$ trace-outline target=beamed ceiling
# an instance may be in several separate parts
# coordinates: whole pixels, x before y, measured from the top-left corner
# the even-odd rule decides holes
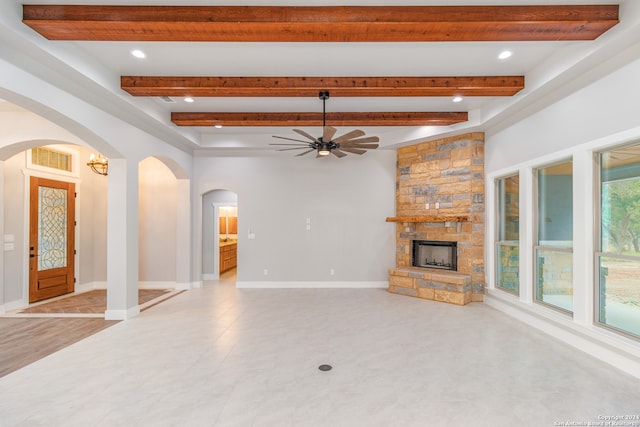
[[[59,47],[68,43],[102,62],[109,70],[118,71],[120,88],[133,104],[138,99],[152,99],[155,106],[167,110],[166,123],[199,131],[205,146],[225,148],[224,140],[233,139],[229,130],[217,134],[203,129],[221,125],[240,135],[242,128],[322,126],[323,114],[318,92],[328,90],[326,124],[348,127],[441,127],[439,133],[462,126],[474,117],[487,116],[486,111],[501,111],[516,103],[508,100],[529,89],[527,73],[574,43],[591,43],[619,23],[619,2],[605,1],[601,4],[547,1],[542,5],[484,5],[475,0],[464,5],[443,6],[454,2],[423,1],[423,5],[389,5],[380,0],[366,6],[308,6],[293,4],[282,6],[183,6],[177,1],[162,5],[108,5],[93,0],[90,4],[23,4],[23,23]],[[136,47],[148,52],[152,66],[130,66],[124,63],[124,51]],[[514,51],[514,66],[503,65],[494,57],[505,48]],[[182,100],[185,96],[196,100],[187,106]],[[463,97],[462,103],[451,103],[452,97]],[[385,145],[403,143],[398,139]]]

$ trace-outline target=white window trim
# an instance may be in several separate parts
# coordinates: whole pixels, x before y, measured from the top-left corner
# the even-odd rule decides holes
[[[50,145],[43,145],[42,147],[70,155],[71,161],[71,171],[66,171],[59,169],[47,167],[32,163],[32,150],[30,149],[26,150],[26,168],[32,170],[54,175],[78,178],[80,177],[80,161],[79,163],[80,155],[80,151],[65,145],[52,144]]]

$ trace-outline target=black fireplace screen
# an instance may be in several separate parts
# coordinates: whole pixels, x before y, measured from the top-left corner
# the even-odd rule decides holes
[[[457,271],[457,242],[443,241],[435,241],[413,240],[413,254],[412,265],[416,267],[444,269]]]

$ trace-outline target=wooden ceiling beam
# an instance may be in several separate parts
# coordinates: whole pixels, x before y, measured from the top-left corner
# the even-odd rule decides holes
[[[413,42],[593,40],[619,22],[617,5],[547,5],[513,6],[266,6],[116,6],[94,5],[47,5],[23,4],[23,22],[50,40],[136,41],[255,42]]]
[[[172,112],[170,121],[179,126],[201,126],[206,127],[220,125],[227,127],[240,126],[285,126],[289,127],[296,126],[323,126],[323,113],[304,112]],[[327,125],[344,127],[349,126],[445,126],[468,121],[468,112],[332,112],[326,114]]]
[[[203,97],[317,97],[320,91],[329,91],[332,97],[373,97],[458,96],[512,96],[524,88],[524,76],[478,76],[456,77],[164,77],[142,76],[121,76],[121,88],[133,96],[180,96]]]

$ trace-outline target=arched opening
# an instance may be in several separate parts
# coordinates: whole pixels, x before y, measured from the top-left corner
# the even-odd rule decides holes
[[[223,275],[234,280],[237,269],[238,213],[238,195],[230,190],[218,189],[206,193],[202,196],[203,200],[202,205],[202,274],[203,280],[218,280]]]
[[[107,212],[107,178],[96,174],[84,166],[92,150],[85,147],[61,141],[36,139],[8,145],[0,149],[0,179],[4,184],[0,193],[3,208],[0,217],[2,224],[0,228],[5,242],[2,263],[2,297],[0,304],[6,312],[26,306],[37,299],[46,299],[53,295],[43,294],[36,298],[30,295],[30,279],[33,273],[30,264],[32,254],[44,258],[40,250],[32,250],[31,232],[33,219],[30,212],[33,180],[43,180],[73,186],[72,198],[74,231],[65,246],[71,246],[73,255],[65,259],[64,265],[70,267],[72,288],[60,293],[76,292],[106,287],[107,237],[105,224]],[[59,163],[69,162],[68,167],[63,165],[58,168],[51,164],[44,166],[35,158],[43,153],[66,158]]]

